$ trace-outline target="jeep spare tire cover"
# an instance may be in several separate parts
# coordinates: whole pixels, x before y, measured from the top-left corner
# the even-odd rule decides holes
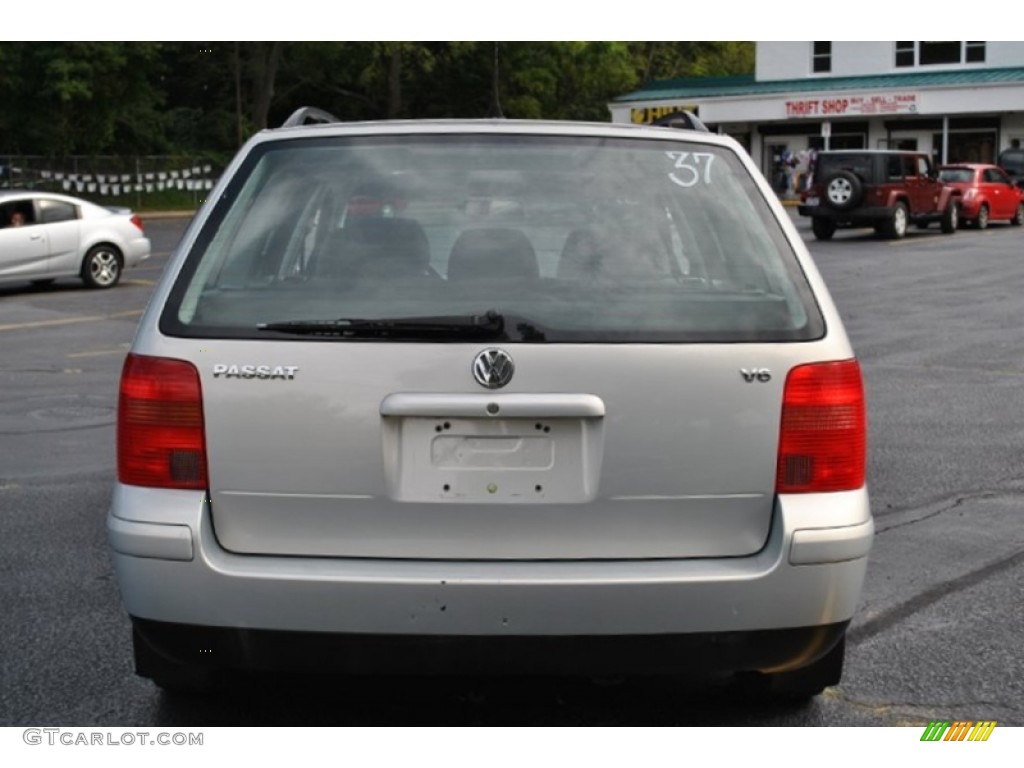
[[[861,200],[863,189],[860,179],[853,173],[849,171],[837,171],[824,180],[824,197],[827,205],[837,210],[847,210],[856,206]]]

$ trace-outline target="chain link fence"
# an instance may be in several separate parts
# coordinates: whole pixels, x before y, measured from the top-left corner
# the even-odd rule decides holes
[[[0,154],[0,189],[24,189],[55,192],[76,196],[104,206],[130,207],[139,210],[174,209],[195,209],[204,201],[226,164],[222,159],[194,155],[104,156],[73,156],[58,158],[40,156]]]

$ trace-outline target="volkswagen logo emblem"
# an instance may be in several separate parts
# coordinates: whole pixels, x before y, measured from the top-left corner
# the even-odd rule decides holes
[[[504,350],[496,348],[490,348],[479,353],[474,359],[472,366],[473,374],[478,383],[487,388],[496,389],[503,387],[510,381],[514,372],[514,364],[511,357]]]

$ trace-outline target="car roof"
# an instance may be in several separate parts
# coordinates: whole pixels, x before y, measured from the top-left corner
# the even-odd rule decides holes
[[[0,191],[0,201],[9,198],[16,197],[20,198],[32,196],[33,191],[29,190],[15,189],[4,189]]]
[[[40,197],[68,197],[57,193],[53,193],[36,190],[15,189],[13,190],[0,190],[0,200],[7,199],[15,197],[20,198],[29,198],[34,199]]]
[[[102,209],[104,206],[83,199],[59,193],[37,190],[11,190],[5,189],[0,191],[0,203],[13,199],[37,199],[41,198],[52,199],[75,205],[87,205]]]
[[[265,129],[254,136],[252,142],[262,142],[296,138],[331,136],[378,135],[459,135],[492,134],[536,135],[587,137],[641,137],[674,140],[682,139],[720,145],[734,144],[734,140],[727,136],[691,129],[624,123],[606,123],[575,121],[511,120],[501,118],[483,119],[406,120],[320,123],[297,126]]]
[[[443,118],[439,119],[418,119],[343,121],[279,127],[266,129],[261,133],[282,133],[307,130],[347,132],[351,129],[375,129],[388,130],[398,128],[432,130],[440,128],[471,133],[483,128],[501,131],[526,132],[545,132],[549,129],[556,129],[571,133],[586,129],[611,130],[634,130],[653,129],[677,131],[690,129],[632,123],[612,123],[592,121],[543,120],[494,118]],[[706,131],[694,131],[698,133],[709,133]]]

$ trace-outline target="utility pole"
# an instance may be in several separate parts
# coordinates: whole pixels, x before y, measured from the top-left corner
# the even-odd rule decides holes
[[[244,140],[243,131],[241,91],[241,82],[239,42],[235,40],[234,45],[234,57],[236,110],[237,138],[238,148],[241,148]]]

